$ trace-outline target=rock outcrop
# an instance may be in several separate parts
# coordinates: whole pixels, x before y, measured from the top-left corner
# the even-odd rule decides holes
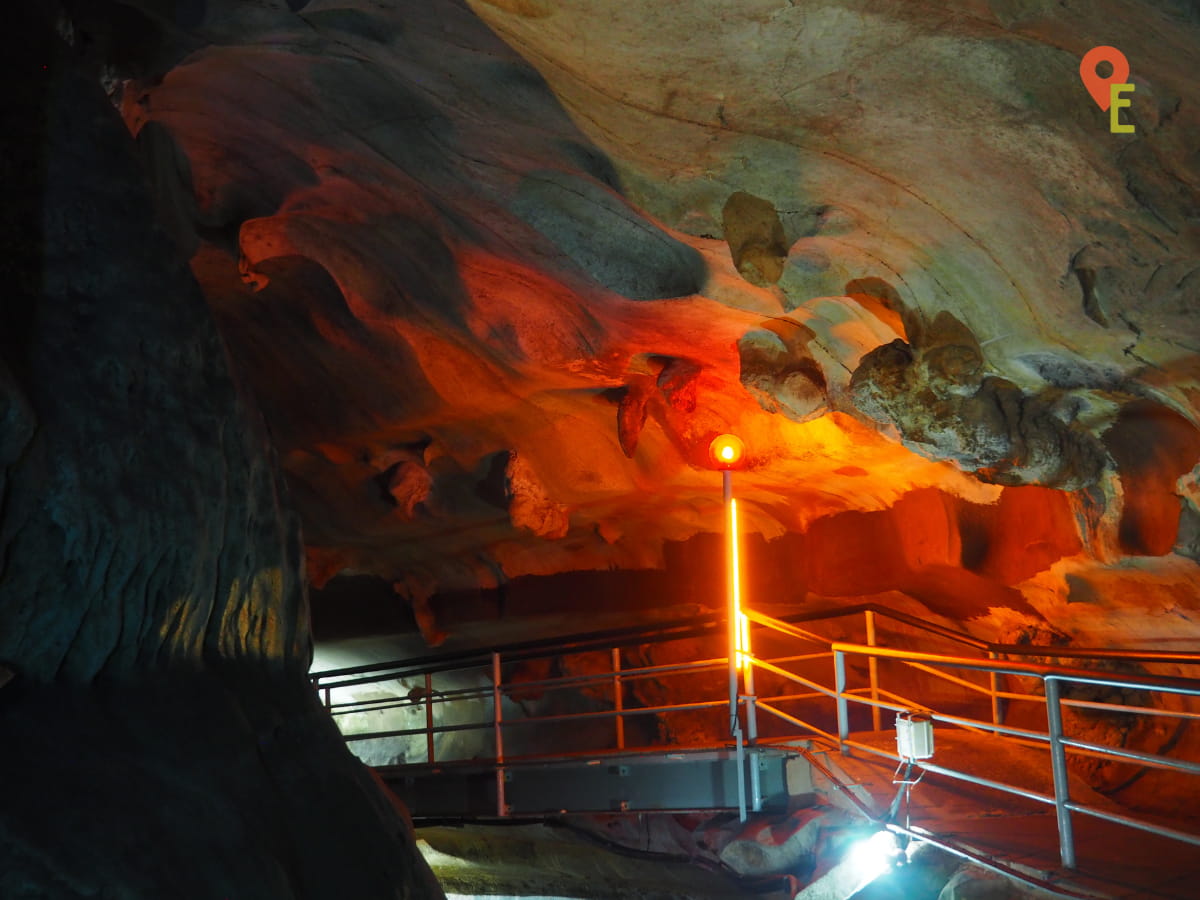
[[[36,13],[19,14],[4,53],[13,110],[1,147],[7,290],[0,333],[0,420],[0,652],[6,676],[18,674],[0,696],[0,769],[8,774],[0,818],[0,896],[74,899],[85,896],[298,898],[441,896],[415,848],[411,832],[347,751],[304,677],[311,653],[298,524],[287,508],[265,428],[229,375],[225,351],[201,294],[154,219],[128,135],[96,79]]]
[[[773,539],[838,511],[883,509],[908,492],[932,486],[966,501],[995,501],[998,485],[1038,485],[1088,495],[1086,546],[1120,554],[1124,464],[1104,435],[1144,402],[1196,424],[1195,219],[1195,71],[1183,64],[1200,26],[1180,8],[1097,4],[1089,17],[987,5],[969,13],[952,4],[751,4],[730,12],[711,3],[547,4],[350,3],[208,3],[202,17],[133,16],[153,39],[129,49],[103,11],[71,9],[74,34],[108,65],[112,95],[143,152],[159,209],[201,283],[233,356],[272,427],[305,529],[310,560],[399,582],[417,570],[438,591],[475,588],[486,578],[660,563],[662,545],[720,526],[704,450],[714,433],[737,430],[751,450],[739,487],[751,530]],[[1078,79],[1078,61],[1117,17],[1137,84],[1130,135],[1113,135]],[[536,476],[536,490],[506,495],[510,454]],[[1178,542],[1157,512],[1153,549]]]
[[[1095,485],[1104,473],[1107,458],[1099,439],[1078,419],[1089,402],[1077,394],[1050,387],[1031,396],[1008,379],[987,374],[982,349],[972,333],[950,313],[942,310],[928,327],[918,329],[912,344],[899,339],[870,352],[855,371],[850,386],[856,409],[897,427],[906,444],[931,457],[953,460],[986,481],[1003,484],[1035,484],[1067,490],[1081,490]]]

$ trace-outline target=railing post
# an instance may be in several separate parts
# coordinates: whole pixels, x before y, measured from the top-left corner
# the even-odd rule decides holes
[[[424,682],[426,713],[426,740],[427,762],[432,765],[435,761],[434,734],[433,694],[432,687],[432,673],[425,673]]]
[[[747,654],[744,663],[745,669],[743,676],[745,693],[742,697],[746,704],[747,732],[748,743],[752,746],[757,743],[757,721],[755,683],[754,669]]]
[[[736,772],[739,813],[739,821],[743,823],[747,821],[745,750],[742,732],[739,728],[735,733],[736,741]]]
[[[497,816],[502,818],[508,815],[505,787],[504,757],[502,727],[501,657],[499,652],[493,651],[492,657],[493,704],[494,710],[494,728],[496,759],[496,767],[495,772],[496,782]]]
[[[324,703],[327,711],[332,712],[331,690],[330,686],[323,689],[324,699]]]
[[[870,695],[873,703],[879,703],[878,670],[878,660],[872,655],[868,661],[869,671]],[[865,613],[866,634],[868,646],[876,647],[876,629],[875,614],[873,610],[867,609]],[[879,706],[872,705],[872,729],[877,732],[881,730],[881,711]]]
[[[1071,813],[1067,806],[1069,802],[1069,780],[1063,736],[1062,710],[1060,703],[1060,687],[1057,677],[1047,676],[1044,680],[1048,727],[1057,819],[1062,867],[1074,870],[1076,862]]]
[[[843,755],[847,755],[848,750],[846,744],[849,735],[848,704],[845,693],[846,687],[846,672],[845,655],[843,651],[834,650],[835,686],[837,709],[839,748]]]
[[[745,691],[743,698],[746,704],[747,732],[747,741],[751,749],[756,745],[758,734],[754,667],[749,653],[743,655],[744,672],[743,676]],[[758,765],[758,753],[752,749],[748,757],[751,792],[751,810],[755,812],[761,811],[762,803],[761,777]]]
[[[749,758],[751,790],[751,810],[755,812],[760,812],[762,808],[763,799],[762,795],[761,776],[759,765],[759,755],[758,751],[752,750],[749,754]]]
[[[999,684],[1000,674],[993,669],[989,674],[989,684],[990,688],[993,725],[1002,725],[1004,712],[1001,698],[999,696],[1000,682]],[[995,662],[999,655],[994,651],[989,651],[988,656],[991,661]],[[999,730],[992,732],[999,737]]]
[[[621,665],[620,648],[612,648],[612,657],[614,702],[614,707],[616,714],[616,728],[617,748],[623,750],[625,746],[623,707],[622,684],[620,675]]]

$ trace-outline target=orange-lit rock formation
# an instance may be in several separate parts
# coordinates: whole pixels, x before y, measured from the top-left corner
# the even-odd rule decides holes
[[[113,95],[144,151],[159,203],[273,429],[304,525],[311,575],[319,583],[340,571],[369,572],[427,595],[574,569],[661,566],[663,543],[717,528],[716,482],[702,455],[712,434],[732,429],[748,441],[750,463],[738,479],[749,528],[769,541],[807,532],[816,593],[863,593],[887,588],[979,596],[1028,611],[1016,585],[1065,557],[1111,564],[1123,557],[1195,552],[1196,370],[1197,128],[1196,22],[1181,6],[1036,13],[1014,4],[747,4],[718,13],[713,5],[448,3],[211,5],[195,23],[155,21],[164,49],[114,82]],[[937,561],[893,566],[885,540],[870,565],[832,572],[849,549],[820,539],[838,514],[884,510],[924,488],[944,494],[927,515],[894,510],[907,532],[945,529],[946,509],[998,508],[954,523]],[[1078,58],[1107,37],[1116,18],[1134,73],[1133,135],[1114,135],[1078,80]],[[1013,538],[1007,528],[1031,517],[1045,540]],[[1052,488],[1008,497],[1001,484]]]

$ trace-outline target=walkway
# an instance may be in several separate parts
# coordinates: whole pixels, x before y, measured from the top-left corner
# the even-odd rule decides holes
[[[999,646],[878,607],[865,606],[777,618],[748,610],[741,613],[735,667],[721,616],[704,616],[487,651],[317,673],[313,682],[355,748],[374,765],[398,758],[409,764],[379,768],[419,818],[504,818],[586,813],[737,809],[741,816],[796,805],[814,775],[796,747],[808,743],[825,747],[832,775],[866,787],[877,818],[895,796],[896,732],[862,732],[892,722],[897,712],[920,711],[936,725],[935,753],[913,794],[912,825],[938,840],[1026,871],[1033,878],[1121,900],[1188,900],[1200,894],[1200,843],[1196,823],[1163,823],[1122,809],[1069,777],[1068,757],[1081,755],[1146,766],[1196,784],[1200,761],[1099,744],[1086,723],[1143,716],[1195,725],[1199,680],[1113,673],[1114,666],[1200,667],[1200,654],[1055,648],[1059,665],[1046,664],[1044,648]],[[704,747],[658,745],[640,753],[630,748],[672,716],[688,716]],[[1095,814],[1139,819],[1143,828],[1173,830],[1176,840],[1093,818]],[[845,637],[861,615],[860,643],[840,642],[821,633]]]

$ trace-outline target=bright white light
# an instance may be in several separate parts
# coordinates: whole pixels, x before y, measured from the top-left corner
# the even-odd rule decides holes
[[[860,874],[860,887],[864,886],[889,871],[900,851],[895,834],[887,830],[881,830],[853,844],[847,855],[847,860]]]

